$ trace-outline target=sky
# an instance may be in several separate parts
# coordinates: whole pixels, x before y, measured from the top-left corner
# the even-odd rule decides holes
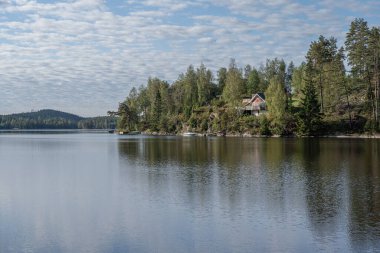
[[[322,0],[318,1],[300,0],[149,0],[65,0],[61,1],[39,0],[0,0],[0,114],[37,110],[49,108],[78,114],[84,116],[106,115],[107,111],[117,109],[118,103],[124,100],[132,87],[146,84],[148,77],[157,77],[172,82],[192,64],[196,67],[203,63],[213,71],[228,66],[231,58],[235,58],[238,66],[243,67],[247,64],[257,67],[269,58],[282,58],[287,62],[293,61],[297,65],[303,61],[311,41],[317,40],[320,34],[326,37],[333,36],[338,39],[338,44],[342,46],[350,23],[354,18],[364,18],[370,26],[380,26],[380,0]]]

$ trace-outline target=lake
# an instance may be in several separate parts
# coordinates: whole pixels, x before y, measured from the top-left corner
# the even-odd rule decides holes
[[[380,252],[380,140],[366,139],[321,139],[165,137],[121,136],[99,133],[53,132],[0,133],[0,252],[177,252]]]

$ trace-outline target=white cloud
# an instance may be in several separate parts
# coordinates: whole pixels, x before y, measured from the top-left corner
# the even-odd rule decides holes
[[[349,24],[345,17],[345,12],[371,19],[370,25],[379,25],[378,19],[372,17],[378,15],[379,4],[373,1],[363,4],[357,0],[349,0],[345,4],[329,0],[324,0],[317,4],[306,5],[299,2],[284,0],[258,1],[246,0],[203,0],[189,1],[161,0],[125,1],[113,6],[116,1],[90,0],[73,0],[54,3],[45,3],[29,0],[0,0],[0,85],[4,95],[0,101],[0,114],[41,108],[46,106],[87,115],[104,114],[107,110],[112,109],[128,94],[131,87],[145,83],[148,76],[156,76],[172,81],[191,64],[197,65],[203,62],[214,70],[223,66],[227,66],[230,58],[236,58],[239,64],[252,64],[257,66],[267,58],[283,57],[288,61],[293,60],[297,63],[303,60],[310,41],[317,39],[320,34],[333,35],[342,40]]]

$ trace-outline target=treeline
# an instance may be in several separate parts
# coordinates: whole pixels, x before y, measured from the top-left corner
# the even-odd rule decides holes
[[[52,110],[41,110],[36,112],[22,113],[7,115],[0,115],[0,129],[105,129],[114,128],[116,124],[116,120],[115,117],[104,117],[84,118],[73,114]]]
[[[355,19],[351,24],[343,47],[338,48],[335,37],[327,38],[321,36],[311,43],[304,62],[297,67],[291,61],[288,65],[281,58],[269,59],[258,68],[248,65],[240,69],[233,58],[227,68],[220,68],[215,75],[203,63],[197,68],[189,66],[186,72],[179,75],[178,79],[171,84],[157,78],[149,78],[147,84],[131,90],[128,97],[120,104],[117,112],[119,129],[173,133],[184,131],[217,132],[291,135],[314,135],[341,132],[368,132],[379,131],[380,47],[379,27],[369,27],[365,19]],[[257,116],[242,114],[242,99],[258,92],[265,92],[268,113]],[[344,66],[346,60],[348,64],[348,69]]]
[[[105,116],[102,116],[98,117],[87,118],[80,120],[77,124],[77,128],[82,129],[115,129],[116,125],[116,119],[115,117]]]

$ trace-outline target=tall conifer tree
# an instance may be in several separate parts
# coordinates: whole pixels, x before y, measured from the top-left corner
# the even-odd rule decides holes
[[[320,104],[318,100],[318,97],[315,85],[312,78],[311,79],[309,73],[306,83],[305,88],[302,90],[303,96],[301,100],[301,106],[300,111],[298,115],[297,126],[299,135],[310,136],[318,134],[321,125],[321,121]],[[310,64],[308,64],[306,72],[309,72],[311,67]]]

